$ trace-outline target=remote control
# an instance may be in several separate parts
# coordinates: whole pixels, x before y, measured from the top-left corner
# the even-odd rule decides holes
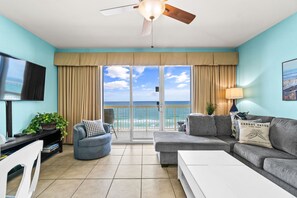
[[[26,135],[28,134],[22,133],[18,133],[13,135],[15,136],[13,137],[21,137]]]

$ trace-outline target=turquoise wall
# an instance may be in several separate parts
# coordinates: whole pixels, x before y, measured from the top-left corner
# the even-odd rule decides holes
[[[0,52],[2,52],[21,59],[27,60],[34,63],[39,64],[46,67],[45,100],[43,101],[17,101],[12,103],[13,113],[13,133],[17,133],[22,131],[27,126],[34,115],[38,112],[57,112],[57,68],[53,64],[55,48],[51,45],[39,38],[23,28],[2,16],[0,16]],[[0,134],[6,134],[5,104],[6,103],[0,100]]]
[[[276,25],[254,38],[245,43],[238,48],[239,54],[239,63],[237,73],[237,85],[244,88],[244,99],[239,101],[238,106],[240,111],[248,111],[252,114],[265,115],[293,118],[297,119],[297,101],[282,101],[282,62],[297,58],[297,14],[295,14]]]

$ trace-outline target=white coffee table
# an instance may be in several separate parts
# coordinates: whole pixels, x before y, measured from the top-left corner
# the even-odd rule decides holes
[[[188,198],[192,197],[199,198],[250,198],[285,198],[289,197],[291,198],[295,197],[272,182],[253,170],[224,151],[178,151],[178,177]]]

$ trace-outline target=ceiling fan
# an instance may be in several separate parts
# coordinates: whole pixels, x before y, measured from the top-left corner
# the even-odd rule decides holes
[[[146,36],[151,34],[152,30],[152,22],[154,21],[162,14],[184,23],[189,24],[193,21],[196,16],[195,15],[165,3],[168,0],[139,0],[141,1],[137,4],[133,4],[122,6],[106,9],[100,10],[101,13],[106,16],[114,15],[123,13],[131,11],[137,9],[139,12],[144,18],[143,26],[142,31],[142,36]]]

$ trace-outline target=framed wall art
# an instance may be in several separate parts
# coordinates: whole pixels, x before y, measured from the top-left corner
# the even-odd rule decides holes
[[[283,100],[286,101],[297,101],[297,59],[293,59],[282,63],[282,92]]]

